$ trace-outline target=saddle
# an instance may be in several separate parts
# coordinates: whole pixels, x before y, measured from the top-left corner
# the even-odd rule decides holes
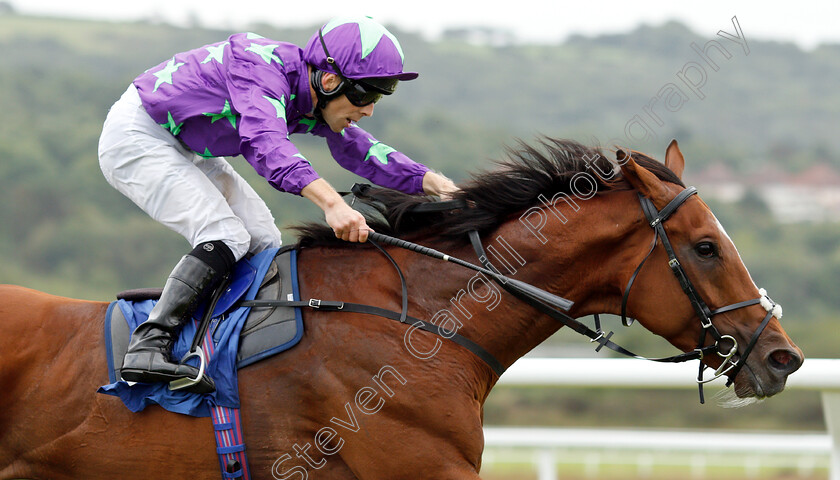
[[[238,385],[235,371],[289,349],[299,342],[303,334],[303,324],[300,308],[278,305],[245,307],[239,305],[245,301],[283,300],[294,301],[299,300],[297,280],[297,251],[292,246],[281,249],[268,250],[248,259],[243,259],[237,264],[227,288],[213,301],[198,308],[192,322],[188,322],[178,335],[172,354],[173,359],[182,358],[190,349],[195,335],[209,305],[216,303],[202,344],[207,360],[207,372],[216,382],[218,390],[211,395],[216,405],[238,406]],[[195,401],[191,401],[188,393],[169,390],[165,384],[143,384],[129,385],[120,379],[119,372],[133,329],[145,320],[163,289],[137,289],[121,292],[108,308],[105,321],[105,339],[110,384],[98,389],[102,393],[119,396],[130,410],[137,411],[152,403],[159,404],[168,410],[191,415],[209,416],[204,399],[196,395]]]

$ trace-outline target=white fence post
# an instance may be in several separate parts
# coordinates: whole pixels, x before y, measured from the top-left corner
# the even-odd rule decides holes
[[[828,432],[832,439],[830,476],[830,480],[840,480],[840,392],[836,391],[822,391],[822,397],[823,409]]]
[[[544,449],[539,452],[538,457],[538,480],[557,480],[557,476],[554,453],[548,449]]]

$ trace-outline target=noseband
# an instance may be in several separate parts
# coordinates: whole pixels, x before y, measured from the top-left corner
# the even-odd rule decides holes
[[[626,306],[631,289],[638,274],[656,246],[657,242],[661,242],[668,256],[668,264],[684,292],[689,299],[699,319],[702,327],[696,351],[700,360],[704,358],[705,353],[712,349],[722,359],[721,365],[715,370],[712,378],[703,380],[703,374],[706,367],[701,361],[697,381],[700,386],[701,400],[702,402],[702,385],[725,375],[729,375],[726,386],[731,385],[752,351],[759,337],[773,316],[781,318],[782,314],[781,307],[771,300],[763,289],[758,290],[761,297],[732,304],[711,310],[700,296],[677,257],[663,225],[666,220],[689,198],[698,192],[693,186],[682,191],[659,212],[651,200],[639,194],[641,206],[649,225],[654,229],[655,235],[649,251],[635,270],[625,289],[621,306],[621,319],[626,326],[633,322],[626,317]],[[743,352],[739,352],[737,339],[730,335],[722,335],[711,321],[713,316],[761,303],[767,312],[763,320],[752,335],[749,342]],[[714,339],[714,345],[704,346],[708,334]],[[733,345],[727,350],[723,345],[727,340]]]

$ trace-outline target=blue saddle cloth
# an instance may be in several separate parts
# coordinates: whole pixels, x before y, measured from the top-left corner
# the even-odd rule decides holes
[[[110,383],[99,388],[98,392],[119,397],[132,412],[142,411],[148,405],[157,404],[170,411],[200,417],[210,416],[212,406],[236,408],[240,406],[236,370],[240,333],[251,309],[242,306],[226,315],[214,316],[206,334],[209,359],[205,373],[215,380],[216,391],[210,394],[197,394],[170,390],[167,383],[136,383],[132,385],[115,377],[113,365],[109,365]],[[241,260],[235,268],[230,290],[239,291],[232,295],[222,296],[214,313],[223,313],[239,299],[250,300],[254,299],[278,249],[268,249],[251,258]],[[110,308],[120,308],[131,332],[147,318],[156,300],[133,301],[119,300],[112,304]],[[189,351],[198,326],[198,321],[190,321],[180,330],[172,351],[172,359],[180,359]],[[198,358],[191,358],[188,363],[198,367]],[[110,350],[110,335],[106,332],[106,339]],[[110,322],[106,320],[106,329]]]

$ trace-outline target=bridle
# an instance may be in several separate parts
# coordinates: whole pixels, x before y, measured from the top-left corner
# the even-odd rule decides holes
[[[649,251],[634,271],[625,289],[621,306],[621,320],[626,326],[633,322],[626,317],[626,306],[631,289],[638,274],[660,240],[668,256],[668,264],[699,318],[702,327],[697,347],[694,351],[701,362],[697,381],[700,386],[701,402],[702,400],[702,385],[725,375],[729,376],[726,386],[730,386],[745,364],[757,341],[773,316],[781,318],[782,314],[781,307],[771,300],[761,288],[758,298],[735,303],[711,310],[693,285],[677,256],[665,230],[664,223],[686,200],[698,192],[693,186],[683,190],[659,212],[651,200],[639,194],[641,206],[649,225],[654,229],[655,235]],[[722,335],[712,322],[713,316],[761,303],[767,312],[763,320],[753,333],[744,351],[739,354],[738,341],[730,335]],[[704,380],[703,374],[706,367],[702,362],[704,357],[710,348],[722,358],[721,365],[715,370],[712,378]],[[732,346],[726,351],[721,351],[724,341],[732,342]],[[715,341],[712,346],[704,346],[708,335]]]
[[[697,191],[695,187],[688,187],[682,191],[661,210],[657,210],[652,201],[646,197],[639,195],[640,204],[648,223],[654,229],[654,237],[648,252],[634,271],[625,288],[621,305],[621,321],[627,327],[634,321],[626,316],[626,307],[632,287],[640,271],[660,241],[668,256],[668,264],[698,316],[701,324],[701,330],[696,348],[692,351],[664,358],[648,358],[637,355],[611,341],[612,332],[606,333],[601,328],[599,316],[595,315],[595,330],[590,328],[569,315],[523,291],[516,285],[495,276],[491,277],[504,289],[517,298],[599,344],[596,351],[605,346],[626,356],[660,362],[677,363],[693,360],[700,360],[697,380],[699,388],[700,402],[704,402],[703,385],[725,375],[729,377],[725,386],[730,386],[744,365],[762,333],[773,316],[782,317],[781,307],[767,296],[764,289],[760,289],[758,298],[738,302],[712,310],[701,297],[678,259],[664,227],[664,222]],[[744,350],[740,353],[738,341],[732,335],[722,335],[712,321],[712,317],[756,304],[762,305],[767,312],[763,320],[753,333]],[[446,261],[453,261],[452,257],[423,246],[385,235],[371,232],[369,240],[391,259],[376,243],[379,242],[403,248]],[[500,272],[489,262],[477,231],[470,231],[469,237],[480,263],[489,271]],[[704,357],[713,353],[722,358],[721,365],[715,370],[712,378],[704,379],[704,371],[708,368],[703,362]],[[457,201],[451,204],[452,209],[465,207]],[[404,279],[400,271],[404,297],[406,294]],[[705,345],[708,336],[712,337],[714,344]],[[453,259],[462,266],[468,262]],[[728,348],[723,347],[728,341],[733,345]],[[568,307],[573,303],[566,300]],[[391,260],[399,272],[399,267]],[[404,310],[407,304],[403,301]]]

